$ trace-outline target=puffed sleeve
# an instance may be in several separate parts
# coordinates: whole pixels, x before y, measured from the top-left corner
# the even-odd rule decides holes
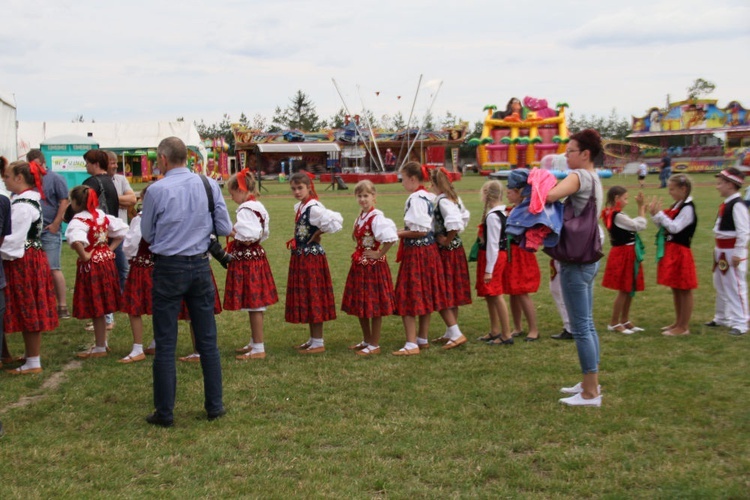
[[[398,240],[397,229],[394,221],[386,217],[381,213],[374,217],[372,225],[373,234],[377,242],[384,243],[397,242]]]
[[[235,232],[235,239],[249,243],[262,241],[262,237],[264,234],[264,228],[261,224],[260,220],[256,214],[248,207],[241,206],[237,211],[237,220],[234,226]]]
[[[140,215],[136,215],[132,220],[128,232],[125,237],[123,243],[123,252],[128,260],[134,258],[137,254],[141,239],[142,239],[140,225]]]
[[[74,242],[80,242],[84,244],[84,246],[88,246],[88,225],[77,217],[74,217],[68,224],[65,234],[66,241],[72,246]]]
[[[642,231],[646,228],[647,224],[647,220],[643,217],[637,216],[639,217],[632,218],[625,214],[620,211],[615,218],[614,222],[616,226],[627,231],[636,232]]]
[[[486,261],[485,274],[492,274],[498,258],[500,240],[502,233],[502,221],[500,217],[492,212],[487,214],[486,221],[487,228],[486,243]]]
[[[692,205],[688,205],[681,210],[675,219],[670,219],[663,210],[652,216],[653,222],[657,225],[665,228],[670,234],[677,234],[691,224],[695,218],[693,207]]]
[[[406,229],[411,231],[424,232],[426,233],[432,231],[432,217],[429,210],[431,203],[427,198],[413,193],[406,202],[408,207],[405,212],[404,219]]]
[[[109,220],[108,235],[109,238],[124,238],[127,234],[129,228],[127,224],[116,216],[106,215],[107,219]]]
[[[468,227],[470,219],[470,213],[466,208],[464,204],[460,198],[459,199],[459,206],[461,213],[461,217],[463,226],[461,230],[459,231],[461,231],[465,230],[467,226]]]
[[[443,216],[444,224],[446,231],[461,231],[464,229],[465,225],[463,221],[462,214],[459,205],[446,198],[441,198],[438,202],[440,211]]]
[[[327,209],[321,204],[315,203],[317,204],[312,205],[310,212],[310,223],[314,226],[318,227],[323,233],[335,233],[342,229],[343,225],[343,218],[341,214]]]
[[[23,257],[25,249],[25,243],[27,235],[32,223],[40,213],[30,205],[26,203],[16,203],[11,206],[11,234],[6,236],[0,249],[0,255],[3,260],[14,260]]]

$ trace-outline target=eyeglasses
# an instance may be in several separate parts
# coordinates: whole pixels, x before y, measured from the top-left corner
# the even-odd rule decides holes
[[[566,150],[566,154],[575,153],[580,152],[580,150]]]

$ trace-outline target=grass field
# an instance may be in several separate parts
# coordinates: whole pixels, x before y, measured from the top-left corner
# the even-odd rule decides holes
[[[42,349],[43,374],[19,377],[1,374],[0,413],[7,434],[0,442],[0,482],[5,496],[16,498],[91,497],[347,497],[440,498],[450,497],[629,498],[747,498],[750,494],[750,336],[731,338],[725,329],[707,329],[701,325],[713,316],[714,292],[711,283],[711,230],[719,201],[711,176],[694,176],[699,223],[693,249],[700,275],[690,337],[666,338],[658,330],[674,319],[670,290],[656,285],[652,223],[642,236],[647,247],[645,266],[647,289],[635,297],[631,318],[647,332],[626,336],[605,331],[615,293],[596,286],[595,318],[601,336],[603,403],[602,408],[571,408],[558,404],[559,388],[581,380],[574,343],[548,339],[562,328],[546,285],[548,258],[538,255],[544,281],[534,298],[543,340],[493,348],[473,341],[451,351],[430,350],[417,357],[398,358],[385,353],[404,345],[403,327],[398,316],[384,319],[381,356],[361,359],[345,348],[361,338],[357,320],[344,314],[325,325],[326,354],[303,358],[290,347],[307,339],[307,326],[286,324],[282,313],[288,258],[284,243],[292,234],[294,202],[285,184],[268,182],[262,199],[271,216],[271,237],[265,244],[283,303],[270,307],[266,317],[266,361],[235,362],[234,349],[249,342],[249,322],[243,312],[224,312],[217,318],[228,416],[212,423],[205,420],[200,366],[179,364],[175,427],[166,430],[147,425],[143,419],[152,410],[151,361],[122,366],[115,361],[128,353],[132,340],[126,315],[117,314],[109,358],[74,362],[74,353],[93,341],[80,320],[70,319],[44,337]],[[349,229],[358,211],[352,190],[331,192],[318,185],[324,205],[345,215],[345,231],[323,237],[339,305],[353,247]],[[470,340],[487,332],[488,318],[483,301],[461,308],[459,323]],[[377,205],[400,226],[406,194],[400,185],[381,186]],[[472,214],[471,227],[478,225],[481,209],[478,192],[484,178],[466,177],[456,186]],[[64,269],[71,291],[75,273],[73,251],[64,248]],[[191,352],[187,325],[181,325],[178,354]],[[605,187],[621,182],[636,193],[634,176],[605,180]],[[22,354],[21,335],[9,335],[12,352]],[[650,176],[646,196],[667,194],[656,189],[657,176]],[[434,314],[430,337],[441,334],[445,326]],[[214,263],[217,281],[223,295],[224,270]],[[145,344],[151,340],[151,322],[146,322]],[[464,239],[469,247],[475,232],[469,228]],[[395,280],[394,250],[390,258]],[[626,211],[635,214],[634,202]]]

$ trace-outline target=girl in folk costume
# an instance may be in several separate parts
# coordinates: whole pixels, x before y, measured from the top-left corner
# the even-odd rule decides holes
[[[612,247],[608,256],[602,284],[603,287],[618,291],[613,308],[612,317],[607,329],[628,335],[643,330],[632,323],[629,318],[630,307],[635,291],[644,291],[644,278],[641,264],[644,252],[643,245],[637,233],[645,229],[647,224],[645,217],[645,201],[642,193],[638,193],[636,200],[638,207],[638,215],[634,220],[620,211],[628,205],[628,192],[623,186],[612,186],[607,193],[606,207],[602,211],[601,217],[609,233]]]
[[[510,261],[505,267],[504,282],[504,292],[510,295],[510,304],[514,327],[512,333],[514,337],[522,334],[522,327],[521,318],[523,313],[528,323],[529,330],[525,340],[529,342],[539,340],[539,334],[536,319],[536,311],[530,294],[538,291],[541,279],[540,271],[535,253],[521,248],[518,241],[511,240],[509,245]],[[525,169],[512,170],[508,178],[507,185],[508,189],[507,194],[508,201],[514,205],[518,205],[531,194],[531,187],[527,182],[529,171]]]
[[[675,202],[670,209],[661,210],[661,200],[653,198],[647,206],[653,221],[659,228],[657,236],[657,283],[672,288],[676,317],[673,323],[662,328],[662,333],[668,336],[689,335],[689,322],[692,314],[693,304],[692,290],[698,287],[695,265],[690,246],[697,224],[697,215],[690,195],[692,187],[690,179],[685,174],[677,174],[670,177],[668,183],[668,192]]]
[[[123,242],[123,250],[129,262],[130,270],[127,277],[123,294],[121,311],[128,313],[133,337],[133,346],[129,355],[117,361],[126,364],[144,360],[146,354],[154,355],[155,351],[155,343],[153,339],[148,348],[143,349],[143,326],[142,315],[152,315],[152,275],[154,264],[153,254],[150,250],[150,244],[142,239],[140,226],[142,213],[138,212],[132,220],[128,231]],[[190,328],[193,347],[193,353],[187,356],[178,358],[182,361],[193,362],[200,362],[200,357],[195,348],[195,342],[191,323]],[[190,321],[186,305],[184,301],[178,319]],[[220,298],[217,291],[215,295],[214,309],[215,315],[221,312]],[[141,201],[145,198],[148,187],[144,187],[140,194]]]
[[[120,244],[127,232],[128,226],[116,216],[111,216],[98,209],[98,198],[94,190],[84,184],[71,189],[70,200],[74,215],[67,228],[65,237],[72,248],[78,255],[74,295],[73,317],[80,319],[93,318],[95,341],[95,346],[85,351],[77,353],[77,357],[85,359],[103,357],[107,355],[105,314],[119,310],[120,298],[119,280],[114,260],[114,249]]]
[[[409,162],[401,168],[402,184],[405,190],[411,193],[406,202],[404,217],[405,229],[398,232],[400,240],[397,260],[401,263],[398,274],[395,293],[396,299],[396,314],[402,317],[406,335],[406,345],[392,354],[399,356],[419,355],[420,351],[429,347],[428,339],[430,316],[433,311],[439,311],[448,327],[449,339],[442,349],[451,349],[465,343],[466,339],[456,324],[455,316],[446,303],[445,290],[445,281],[432,227],[433,202],[435,197],[421,184],[429,178],[427,168],[416,162]],[[417,316],[420,320],[417,332]]]
[[[298,202],[295,206],[295,237],[287,242],[287,247],[291,253],[288,275],[285,316],[286,321],[292,323],[308,323],[310,332],[310,339],[295,348],[302,354],[317,354],[325,351],[323,336],[323,322],[336,318],[335,305],[331,277],[325,252],[319,241],[323,233],[333,233],[341,230],[343,219],[341,214],[328,210],[320,203],[312,181],[313,175],[306,172],[297,172],[290,177],[290,185],[293,195]]]
[[[47,258],[41,247],[42,215],[40,202],[42,190],[41,175],[38,165],[25,162],[14,162],[3,169],[2,175],[7,189],[12,193],[11,218],[11,233],[4,238],[0,251],[2,256],[6,283],[5,293],[6,305],[4,320],[4,333],[22,332],[25,350],[25,364],[15,369],[5,371],[15,375],[41,373],[42,369],[40,360],[41,332],[55,329],[59,324],[51,272]]]
[[[390,248],[398,239],[395,223],[384,216],[383,212],[375,208],[376,198],[376,187],[371,181],[362,180],[355,187],[355,195],[362,210],[354,224],[352,236],[357,245],[354,253],[343,296],[342,311],[358,317],[363,333],[363,341],[350,347],[357,355],[366,356],[380,353],[379,343],[383,316],[392,315],[395,307],[393,284],[386,254]]]
[[[504,270],[507,263],[507,238],[505,232],[505,207],[501,205],[503,196],[503,187],[500,181],[492,180],[482,185],[481,194],[484,210],[482,217],[482,223],[479,227],[479,243],[477,257],[476,285],[477,295],[486,299],[490,321],[490,333],[478,339],[492,345],[512,345],[514,341],[510,329],[509,313],[503,295]]]
[[[224,299],[224,310],[248,310],[252,339],[247,345],[237,350],[236,360],[262,359],[266,356],[263,337],[263,315],[267,307],[279,301],[271,270],[265,251],[260,244],[268,238],[270,217],[263,204],[256,200],[257,193],[254,173],[246,168],[227,180],[228,190],[234,202],[238,204],[236,221],[233,232],[234,239],[229,248],[229,252],[233,258],[228,265]]]
[[[430,171],[431,191],[437,195],[434,203],[433,224],[434,234],[443,268],[446,284],[445,292],[447,305],[458,321],[458,306],[471,303],[471,289],[467,259],[462,241],[458,234],[464,230],[469,222],[470,214],[457,194],[449,178],[445,169],[441,167]],[[443,336],[435,340],[436,343],[445,344],[451,339],[447,329]]]

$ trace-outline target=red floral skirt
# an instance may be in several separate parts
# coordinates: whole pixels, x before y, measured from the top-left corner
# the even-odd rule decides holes
[[[277,290],[267,258],[264,254],[261,258],[230,261],[227,271],[225,286],[225,291],[223,307],[227,310],[254,309],[270,306],[278,301]]]
[[[153,283],[152,279],[153,267],[147,267],[135,265],[131,262],[130,270],[125,285],[123,296],[121,311],[133,316],[152,315],[152,293]]]
[[[445,279],[445,291],[447,307],[455,307],[472,303],[470,278],[466,254],[463,246],[460,246],[453,250],[439,248],[439,255],[442,262]]]
[[[602,283],[603,287],[610,289],[628,293],[632,292],[634,283],[635,249],[634,245],[622,245],[612,247],[608,256]],[[635,291],[643,291],[645,287],[642,265],[639,265],[638,277],[635,281]]]
[[[698,285],[695,265],[691,249],[682,245],[671,242],[666,242],[665,247],[665,255],[659,262],[657,266],[657,283],[674,289],[689,290],[697,288]]]
[[[498,296],[505,293],[503,285],[505,270],[507,263],[507,252],[504,250],[499,251],[497,260],[493,270],[491,281],[485,284],[484,279],[486,263],[486,250],[479,249],[477,260],[476,287],[478,297],[494,296]]]
[[[4,333],[21,332],[38,332],[54,330],[58,325],[57,305],[49,263],[45,253],[40,249],[28,248],[21,259],[3,262],[7,285],[5,289],[6,309],[4,317]]]
[[[512,295],[518,295],[537,292],[539,287],[541,278],[540,271],[535,253],[524,250],[517,245],[510,245],[511,261],[506,264],[503,283],[504,293]]]
[[[395,289],[396,309],[395,313],[400,316],[419,316],[446,309],[445,292],[445,283],[440,259],[436,244],[423,246],[404,246]]]
[[[352,262],[344,290],[341,309],[348,314],[361,318],[372,318],[392,315],[395,308],[394,288],[388,263],[385,261],[368,264],[363,264]]]
[[[289,265],[285,309],[285,320],[290,323],[318,323],[336,319],[336,308],[329,268],[326,256],[322,254],[299,255],[292,253]]]
[[[91,261],[84,263],[79,259],[77,263],[77,269],[74,292],[73,309],[73,317],[80,319],[87,319],[100,317],[120,309],[120,284],[114,258],[97,262]]]

